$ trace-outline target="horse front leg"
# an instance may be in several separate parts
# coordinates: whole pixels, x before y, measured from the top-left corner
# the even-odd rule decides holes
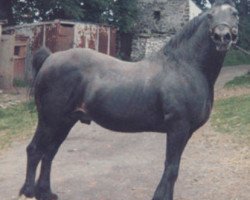
[[[174,186],[176,180],[178,176],[180,161],[182,153],[191,135],[189,130],[190,130],[188,123],[181,122],[174,125],[168,130],[167,141],[166,155],[165,166],[164,172],[160,182],[154,194],[153,200],[173,200]]]

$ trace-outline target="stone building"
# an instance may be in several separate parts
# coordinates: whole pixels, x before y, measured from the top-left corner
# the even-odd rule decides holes
[[[138,14],[138,18],[135,30],[135,33],[132,41],[131,60],[135,61],[140,60],[145,56],[160,49],[166,42],[190,20],[195,16],[199,14],[201,11],[195,4],[192,0],[138,0],[138,7],[139,9]]]

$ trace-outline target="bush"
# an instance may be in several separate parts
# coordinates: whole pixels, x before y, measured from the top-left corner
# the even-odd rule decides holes
[[[238,50],[233,49],[228,52],[224,62],[224,66],[230,66],[246,64],[250,64],[250,55],[248,55]]]

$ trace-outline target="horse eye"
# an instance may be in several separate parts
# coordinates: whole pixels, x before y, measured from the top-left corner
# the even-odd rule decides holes
[[[214,16],[210,13],[207,14],[207,15],[209,19],[212,19],[213,17]]]

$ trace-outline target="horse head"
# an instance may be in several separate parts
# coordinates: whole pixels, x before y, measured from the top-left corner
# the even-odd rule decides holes
[[[217,52],[218,51],[227,51],[231,46],[231,45],[236,43],[238,38],[238,25],[239,21],[238,12],[233,1],[229,0],[217,0],[213,5],[211,9],[208,11],[207,15],[209,19],[209,24],[210,36],[216,47]]]

